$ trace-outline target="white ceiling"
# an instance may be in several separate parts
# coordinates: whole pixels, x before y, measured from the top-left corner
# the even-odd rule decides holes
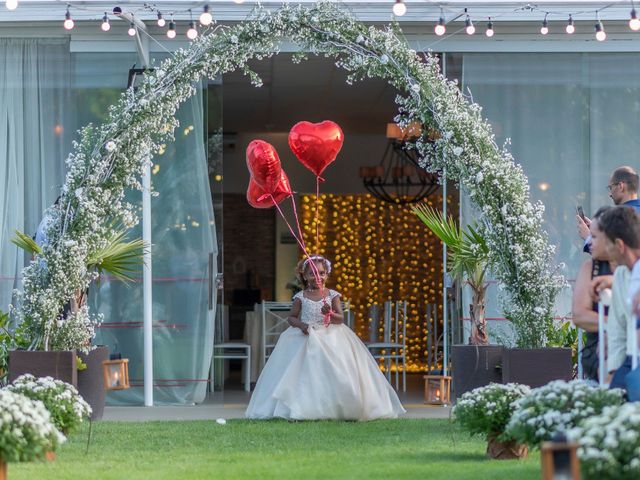
[[[253,68],[263,79],[264,85],[258,88],[251,85],[248,77],[238,70],[223,77],[223,122],[225,132],[288,132],[292,125],[302,120],[317,122],[329,119],[337,122],[346,131],[357,133],[384,134],[386,123],[391,122],[396,113],[395,91],[385,80],[371,79],[351,85],[347,85],[345,71],[337,68],[329,58],[312,56],[301,64],[292,63],[290,54],[282,54],[252,64]]]

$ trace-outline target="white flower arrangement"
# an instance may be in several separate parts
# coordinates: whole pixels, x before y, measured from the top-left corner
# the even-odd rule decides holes
[[[525,385],[511,383],[507,384],[498,384],[492,383],[486,386],[477,388],[462,395],[457,401],[452,410],[453,419],[472,435],[477,434],[484,435],[488,438],[499,438],[505,441],[510,439],[504,436],[505,428],[511,417],[515,401],[530,393],[530,388]]]
[[[611,480],[626,479],[630,480],[640,478],[640,403],[628,403],[620,406],[606,407],[599,415],[586,419],[580,426],[567,432],[568,439],[580,444],[578,451],[583,475],[587,479]]]
[[[32,461],[36,459],[44,458],[46,453],[55,451],[58,445],[62,444],[66,439],[55,426],[52,422],[50,414],[42,402],[8,390],[3,388],[0,392],[0,458],[6,462]]]
[[[51,416],[51,420],[60,431],[68,433],[74,429],[87,418],[91,416],[92,410],[88,403],[81,396],[73,385],[51,377],[37,378],[30,374],[24,374],[19,377],[11,384],[6,387],[7,390],[20,394],[32,399],[41,401],[49,412]]]
[[[546,385],[532,390],[530,394],[515,402],[515,410],[506,428],[506,434],[521,443],[525,443],[532,447],[538,447],[542,441],[550,440],[557,433],[565,433],[581,424],[584,420],[599,414],[608,406],[616,406],[623,403],[623,390],[613,389],[597,386],[593,386],[583,381],[576,381],[566,382],[558,379]]]
[[[403,126],[418,120],[424,127],[424,134],[412,143],[424,167],[459,183],[476,207],[479,230],[491,250],[490,263],[495,276],[504,286],[505,314],[515,324],[519,346],[532,347],[544,346],[553,317],[552,311],[557,291],[564,282],[553,265],[553,250],[542,227],[543,205],[532,205],[526,176],[507,150],[496,145],[490,125],[482,118],[481,108],[463,95],[455,82],[448,81],[439,70],[438,59],[430,54],[419,55],[406,44],[396,26],[379,28],[358,22],[345,8],[330,2],[321,2],[312,7],[286,4],[276,11],[257,6],[247,21],[231,26],[219,26],[194,40],[188,49],[178,50],[155,71],[147,74],[136,92],[130,89],[109,110],[108,120],[101,126],[87,126],[80,130],[80,138],[67,160],[68,169],[59,205],[49,210],[51,221],[46,233],[49,243],[23,272],[23,295],[17,311],[18,318],[26,323],[25,332],[32,345],[41,346],[46,332],[53,333],[60,325],[55,324],[64,305],[75,292],[84,291],[95,276],[86,267],[88,258],[103,247],[114,231],[114,221],[130,227],[137,223],[136,209],[124,199],[126,189],[142,188],[139,180],[144,168],[172,137],[178,123],[174,115],[179,105],[196,92],[194,82],[203,77],[211,78],[241,68],[256,86],[262,85],[262,80],[248,65],[249,60],[269,57],[277,53],[282,38],[288,38],[301,47],[293,61],[300,61],[310,53],[336,58],[336,65],[348,71],[348,84],[371,76],[385,78],[402,93],[396,99],[400,111],[396,119]],[[76,319],[76,325],[88,324],[80,330],[89,333],[94,320],[85,309]],[[429,138],[428,131],[438,131],[443,134],[436,141]]]

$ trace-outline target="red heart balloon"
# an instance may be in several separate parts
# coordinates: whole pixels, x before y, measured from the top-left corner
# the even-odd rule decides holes
[[[335,123],[331,121],[324,121],[316,124],[305,121],[302,121],[293,126],[288,137],[289,145],[292,151],[303,165],[317,176],[320,176],[327,166],[334,161],[342,147],[344,139],[344,135],[340,127]]]
[[[281,163],[278,155],[274,147],[270,144],[262,140],[253,140],[248,146],[246,152],[246,157],[247,165],[253,180],[267,193],[273,194],[281,179]]]
[[[250,205],[255,208],[269,208],[275,206],[270,196],[251,178],[247,191],[247,200]],[[293,194],[290,185],[289,180],[284,170],[281,170],[281,176],[280,181],[276,187],[275,191],[272,195],[274,200],[278,204]]]

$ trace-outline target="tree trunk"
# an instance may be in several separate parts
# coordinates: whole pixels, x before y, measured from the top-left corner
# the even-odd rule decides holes
[[[472,303],[470,306],[471,332],[469,343],[472,345],[488,345],[488,337],[486,331],[485,304],[486,286],[481,286],[477,288],[472,288]]]
[[[7,478],[7,465],[1,457],[0,459],[0,480],[6,480]]]

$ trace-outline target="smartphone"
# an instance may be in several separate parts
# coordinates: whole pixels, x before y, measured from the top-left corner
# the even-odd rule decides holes
[[[578,205],[576,208],[577,214],[581,217],[584,222],[585,218],[585,217],[582,205]]]

